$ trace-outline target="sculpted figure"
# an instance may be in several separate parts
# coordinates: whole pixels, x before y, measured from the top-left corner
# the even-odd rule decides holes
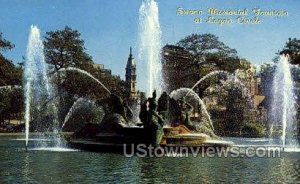
[[[157,91],[154,91],[152,97],[153,98],[148,98],[148,100],[144,103],[143,103],[141,107],[140,118],[143,123],[144,127],[149,134],[149,135],[151,139],[151,143],[154,145],[159,145],[160,142],[163,135],[163,126],[165,122],[164,118],[157,112],[156,92]],[[148,105],[148,111],[147,108],[147,103]]]
[[[109,98],[105,100],[103,100],[104,104],[103,103],[103,108],[105,112],[105,116],[100,124],[100,128],[102,132],[113,132],[117,129],[127,126],[133,115],[131,114],[133,114],[131,110],[128,106],[123,104],[123,100],[118,96],[114,94],[111,94]]]
[[[126,122],[128,122],[132,119],[133,115],[132,111],[128,105],[124,104],[122,98],[114,94],[111,94],[110,98],[111,104],[111,110],[113,114],[118,114],[122,115],[122,116]]]
[[[179,103],[181,111],[180,118],[180,122],[186,126],[188,128],[192,130],[193,130],[197,127],[195,127],[190,119],[190,117],[194,109],[192,105],[186,102],[186,100],[183,96],[183,98],[179,100]]]
[[[168,110],[170,96],[169,98],[169,95],[165,92],[164,91],[158,100],[158,104],[157,111],[160,112],[158,113],[162,115],[164,119],[167,119],[169,115]]]
[[[212,137],[218,138],[217,137],[214,133],[213,130],[207,127],[203,123],[195,123],[191,121],[191,116],[194,109],[192,105],[186,102],[186,100],[183,96],[183,98],[178,100],[179,105],[180,109],[180,114],[181,115],[177,116],[177,121],[178,121],[183,125],[194,132],[200,133],[204,133]]]

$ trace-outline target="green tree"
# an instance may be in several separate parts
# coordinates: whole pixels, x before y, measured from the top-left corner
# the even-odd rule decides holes
[[[21,85],[22,83],[22,68],[20,67],[16,67],[11,61],[6,59],[6,58],[0,56],[0,86],[13,85]]]
[[[80,37],[81,34],[77,31],[67,26],[63,30],[59,30],[47,32],[45,38],[44,44],[45,48],[45,54],[46,62],[54,66],[55,70],[58,70],[62,68],[73,67],[82,68],[80,69],[85,69],[89,68],[92,63],[92,58],[85,52],[84,41]]]
[[[291,63],[294,64],[300,64],[300,40],[295,38],[289,38],[287,42],[286,42],[284,47],[282,51],[279,52],[279,54],[289,54],[289,55],[291,59]]]
[[[5,58],[3,53],[14,48],[14,44],[4,38],[2,33],[0,33],[0,86],[11,85],[17,85],[21,84],[22,72],[21,68],[15,67],[13,63],[9,59]]]
[[[0,49],[1,51],[12,50],[10,49],[14,48],[14,43],[13,45],[10,41],[6,40],[3,36],[3,33],[0,32]],[[3,55],[0,51],[0,54],[3,58]]]
[[[83,39],[81,39],[81,35],[78,30],[75,30],[65,25],[65,28],[60,30],[46,32],[44,43],[44,50],[46,62],[49,64],[52,69],[51,73],[54,73],[61,69],[71,67],[75,67],[89,72],[93,69],[93,65],[92,58],[86,52]],[[74,95],[81,96],[89,96],[93,95],[93,90],[99,89],[99,91],[104,91],[96,87],[90,87],[93,86],[98,86],[90,78],[80,74],[76,72],[68,72],[64,75],[60,75],[61,73],[58,74],[56,80],[57,90],[57,94],[59,98],[60,103],[59,112],[58,116],[60,121],[63,121],[65,115],[73,104]]]
[[[75,67],[86,71],[90,73],[99,80],[103,83],[110,89],[114,91],[118,91],[118,86],[121,82],[121,79],[116,77],[105,71],[94,66],[92,58],[86,51],[84,44],[84,40],[79,36],[81,35],[78,30],[74,30],[67,26],[61,30],[51,31],[46,33],[44,44],[45,46],[45,52],[46,62],[53,66],[55,71],[59,70],[63,68],[71,67]],[[93,97],[100,98],[108,93],[98,84],[90,78],[84,75],[77,72],[68,72],[65,78],[61,84],[65,92],[67,92],[73,95],[78,94],[76,95],[84,96],[88,95]],[[120,89],[118,93],[123,93]]]
[[[0,86],[6,86],[21,85],[22,83],[22,68],[20,67],[16,67],[9,59],[5,58],[3,52],[10,50],[14,48],[14,44],[4,38],[2,33],[0,33]],[[7,88],[9,89],[2,88],[0,91],[0,123],[2,123],[4,119],[6,119],[10,120],[12,114],[17,114],[21,112],[22,112],[23,102],[22,92],[21,90],[11,89]]]
[[[215,54],[219,56],[220,57],[237,57],[237,51],[234,49],[229,48],[229,47],[222,42],[221,41],[220,42],[218,37],[212,34],[201,34],[203,35],[197,34],[191,34],[178,42],[177,45],[182,47],[189,51],[195,56],[203,57],[204,56],[208,54]]]
[[[227,120],[227,124],[225,126],[228,131],[236,132],[240,131],[241,126],[244,119],[244,112],[246,104],[244,97],[242,97],[242,91],[232,85],[231,86],[228,90],[228,94],[225,103],[226,104],[225,119]]]
[[[201,78],[207,74],[213,71],[218,70],[224,70],[229,72],[233,72],[237,69],[242,67],[239,59],[237,55],[237,51],[231,48],[220,41],[218,37],[212,34],[192,34],[187,36],[179,41],[176,46],[172,46],[168,45],[164,47],[163,64],[164,72],[164,79],[168,82],[176,85],[168,85],[169,88],[168,91],[174,90],[173,86],[177,88],[180,87],[190,87],[194,84]],[[201,96],[208,84],[209,85],[219,80],[214,79],[209,80],[211,81],[206,81],[207,85],[198,86],[198,92]]]
[[[86,51],[84,44],[84,40],[79,36],[81,36],[80,32],[67,26],[61,30],[51,31],[46,33],[44,44],[46,62],[52,66],[52,74],[63,68],[74,67],[85,71],[91,74],[105,85],[109,90],[118,94],[123,94],[123,81],[119,78],[110,74],[110,73],[103,69],[96,66],[93,61],[91,56]],[[97,82],[86,75],[75,71],[67,71],[65,75],[57,75],[56,81],[60,103],[59,112],[59,118],[62,122],[70,107],[71,107],[74,102],[75,97],[87,97],[93,99],[100,99],[108,95],[107,91],[100,85]]]
[[[212,34],[192,34],[180,40],[177,44],[178,46],[182,47],[188,51],[193,55],[193,58],[189,64],[189,66],[198,66],[206,64],[213,65],[217,67],[221,70],[226,70],[232,72],[240,67],[239,60],[236,50],[231,48],[222,42],[220,41],[218,37]],[[204,72],[203,75],[207,75]]]

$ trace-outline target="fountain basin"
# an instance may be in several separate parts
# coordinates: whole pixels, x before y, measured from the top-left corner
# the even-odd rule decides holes
[[[123,127],[111,133],[101,132],[91,135],[78,137],[74,136],[68,141],[69,146],[73,148],[90,151],[101,152],[122,152],[126,149],[134,147],[135,148],[139,145],[150,145],[150,136],[148,132],[143,128],[135,127]],[[200,133],[192,133],[189,129],[182,125],[176,127],[172,127],[164,128],[164,135],[159,146],[162,147],[176,147],[199,148],[205,148],[200,150],[205,150],[210,147],[223,147],[225,148],[233,146],[233,142],[224,141],[220,140],[215,140],[211,139],[208,135]]]
[[[195,145],[204,143],[207,140],[211,138],[208,135],[204,134],[177,134],[179,135],[171,136],[165,136],[164,139],[166,139],[166,143],[167,145],[170,144],[189,145]]]

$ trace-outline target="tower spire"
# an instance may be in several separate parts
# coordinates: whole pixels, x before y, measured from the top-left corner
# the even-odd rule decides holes
[[[137,98],[136,80],[136,67],[132,53],[132,47],[130,47],[130,51],[126,67],[126,73],[125,75],[127,87],[128,93],[128,97],[132,99]]]
[[[130,47],[130,52],[127,63],[127,67],[129,68],[135,65],[134,59],[132,53],[132,47]]]
[[[132,57],[132,47],[130,45],[130,54]]]

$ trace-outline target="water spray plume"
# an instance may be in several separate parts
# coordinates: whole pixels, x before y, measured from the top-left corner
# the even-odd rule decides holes
[[[296,111],[296,106],[295,89],[292,75],[291,70],[291,65],[289,62],[289,55],[281,55],[279,60],[276,66],[273,80],[272,95],[272,101],[270,114],[271,130],[274,127],[281,127],[282,136],[281,134],[282,145],[283,149],[287,147],[295,148],[298,145],[296,137],[297,133]],[[271,132],[272,137],[273,132]]]
[[[163,89],[163,84],[161,70],[162,69],[160,52],[161,46],[161,32],[159,20],[159,14],[158,7],[157,3],[153,0],[143,0],[139,10],[139,60],[144,63],[148,65],[144,66],[138,68],[147,68],[148,72],[146,79],[147,83],[147,97],[151,96],[152,92],[157,89],[158,95],[160,95]],[[144,71],[138,71],[140,76],[144,76]]]
[[[85,75],[89,77],[95,81],[99,84],[110,94],[111,94],[110,90],[100,81],[91,74],[88,72],[84,70],[78,68],[72,67],[67,67],[69,68],[64,68],[59,70],[59,72],[68,71],[74,71]]]

